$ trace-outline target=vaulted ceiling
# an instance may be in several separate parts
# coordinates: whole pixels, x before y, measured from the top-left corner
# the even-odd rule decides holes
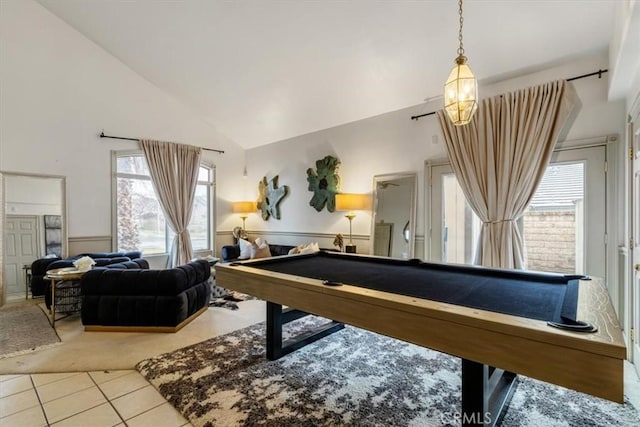
[[[111,0],[37,0],[45,7],[142,76],[195,111],[224,134],[246,149],[418,104],[441,93],[443,83],[452,67],[458,45],[458,5],[456,0],[306,1],[261,0],[249,1],[196,0],[171,1],[151,0],[115,1]],[[615,0],[465,0],[464,5],[464,47],[473,71],[482,82],[542,68],[607,49],[611,38]]]

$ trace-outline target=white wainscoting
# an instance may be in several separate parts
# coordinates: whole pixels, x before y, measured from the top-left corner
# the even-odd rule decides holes
[[[261,237],[271,243],[285,245],[294,245],[307,244],[317,242],[320,247],[329,249],[336,248],[333,244],[336,234],[332,233],[302,232],[258,231],[254,232],[248,231],[251,238]],[[351,239],[357,248],[357,253],[362,254],[370,254],[370,235],[360,235],[354,234]],[[344,244],[348,243],[349,239],[348,235],[343,234]]]
[[[321,248],[337,248],[332,244],[336,234],[327,233],[292,232],[272,231],[262,231],[248,230],[249,238],[254,240],[257,236],[265,239],[270,243],[284,245],[296,245],[317,242]],[[216,256],[220,256],[220,249],[225,245],[229,245],[233,244],[233,236],[231,231],[218,231],[216,234]],[[370,235],[353,235],[353,240],[357,247],[357,254],[370,254]],[[424,235],[416,235],[415,240],[414,258],[424,259]],[[343,235],[347,244],[349,237]]]

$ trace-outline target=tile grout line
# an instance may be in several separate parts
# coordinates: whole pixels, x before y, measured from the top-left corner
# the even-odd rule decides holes
[[[71,415],[62,418],[58,420],[54,423],[50,423],[44,409],[44,404],[41,402],[40,397],[37,391],[37,388],[35,388],[38,398],[41,403],[42,410],[45,415],[45,419],[47,422],[47,426],[50,427],[60,422],[73,417],[84,412],[91,410],[101,405],[105,403],[96,404],[96,405]],[[48,402],[47,403],[53,402],[60,399],[67,397],[73,394],[81,392],[85,392],[92,387],[89,387],[84,389],[59,397]],[[85,373],[103,395],[108,403],[108,399],[104,395],[93,379],[88,372],[79,372],[75,374],[79,374]],[[44,384],[47,385],[52,384],[61,380],[57,380],[50,383]],[[66,377],[65,379],[70,377]],[[78,376],[74,375],[72,376]]]
[[[178,411],[161,395],[164,401],[157,405],[147,409],[127,419],[122,416],[113,405],[109,399],[109,402],[114,409],[118,414],[125,424],[127,425],[126,421],[132,419],[149,412],[167,403],[175,410]],[[149,384],[142,387],[128,392],[113,399],[115,400],[128,395],[136,392],[148,386],[150,386],[157,391],[152,383],[147,383]],[[147,381],[145,377],[145,381]]]
[[[182,415],[169,401],[165,397],[161,395],[164,401],[159,404],[137,414],[127,419],[124,419],[123,415],[117,410],[110,399],[106,396],[98,384],[96,383],[101,393],[102,393],[121,419],[126,425],[128,425],[127,421],[142,415],[151,411],[167,403],[169,406]],[[148,386],[152,387],[153,390],[157,390],[149,381],[136,370],[131,370],[141,376],[145,381],[147,385],[141,387],[130,391],[124,394],[113,399],[114,400],[128,395],[136,392]],[[180,426],[181,427],[186,426],[190,424],[190,420],[187,419],[187,423]],[[119,379],[120,377],[107,381],[106,380],[103,384]],[[94,383],[95,383],[93,376],[89,375]]]
[[[90,378],[93,383],[95,384],[99,391],[104,397],[108,404],[109,404],[120,419],[121,422],[125,424],[125,426],[127,425],[126,421],[117,409],[113,404],[112,402],[106,395],[100,386],[92,376],[91,376],[88,371],[87,374]],[[112,381],[111,380],[104,382],[106,383],[110,381]]]
[[[29,390],[23,390],[21,391],[15,391],[11,393],[4,396],[0,396],[0,400],[14,396],[17,394],[23,393],[24,392]],[[24,374],[20,376],[29,376],[29,374]],[[8,381],[14,380],[19,378],[17,377],[16,377]],[[5,417],[1,414],[0,415],[0,419]],[[2,382],[0,382],[0,384],[2,384]],[[32,385],[33,387],[33,382]]]
[[[58,400],[62,399],[74,394],[81,392],[83,392],[90,389],[93,386],[90,386],[85,388],[77,390],[73,392],[59,396],[46,402],[47,403],[43,402],[42,405],[57,401]],[[39,387],[46,387],[59,381],[66,380],[66,379],[85,374],[92,380],[91,376],[86,372],[77,372],[76,375],[72,375],[68,377],[62,378],[64,379],[54,381],[46,384],[43,384]],[[38,389],[36,385],[34,384],[37,392]]]
[[[32,387],[31,390],[33,390],[39,403],[35,405],[7,415],[0,414],[0,421],[5,418],[13,416],[30,410],[36,407],[39,407],[43,414],[45,421],[46,427],[50,427],[49,426],[48,420],[41,401],[34,384],[30,374],[20,374],[22,375],[17,375],[13,379],[17,378],[21,376],[26,376],[28,377]],[[17,394],[24,393],[30,391],[29,389],[20,392],[14,393],[10,395],[5,396],[0,399],[1,400]]]
[[[69,375],[52,381],[44,384],[40,384],[40,386],[44,386],[65,380],[82,374],[84,372],[48,372],[44,373],[35,373],[29,374],[30,376],[35,375],[43,375],[60,374],[64,374],[68,373]],[[35,387],[35,382],[34,385]]]
[[[50,425],[46,412],[44,409],[44,406],[37,388],[33,379],[32,374],[29,374],[29,378],[31,382],[32,386],[37,398],[39,403],[40,409],[42,411],[45,421],[47,427],[51,426]]]
[[[52,425],[49,421],[40,395],[33,379],[32,374],[28,374],[28,376],[39,403],[39,407],[43,414],[47,427]],[[108,398],[94,378],[87,372],[85,372],[100,392],[104,397],[106,401],[114,410],[118,416],[121,422],[127,425],[127,422],[114,406],[109,398]],[[104,404],[103,402],[97,405],[56,421],[57,423],[70,418],[79,414],[93,409]],[[168,402],[165,401],[147,410],[135,415],[133,418],[150,411]],[[72,375],[70,376],[41,385],[43,386],[56,383],[57,382],[76,375]],[[145,386],[116,397],[119,398],[135,392],[145,387]],[[102,383],[104,384],[117,379],[120,377]],[[84,372],[78,372],[74,374],[80,375]],[[20,376],[18,373],[14,379]],[[23,410],[27,410],[31,408],[26,408]],[[149,383],[152,388],[154,386]],[[78,390],[83,391],[88,389]],[[50,402],[56,401],[55,399]],[[133,372],[138,372],[134,370]],[[66,396],[62,396],[61,398]]]

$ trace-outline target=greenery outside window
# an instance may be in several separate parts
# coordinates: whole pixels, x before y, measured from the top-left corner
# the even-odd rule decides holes
[[[140,152],[114,153],[115,170],[114,225],[115,245],[118,251],[141,250],[145,256],[167,254],[170,248],[174,235],[167,223],[152,185],[150,174],[144,155]],[[213,206],[215,183],[215,167],[201,163],[191,220],[188,227],[194,252],[211,251],[213,246]]]

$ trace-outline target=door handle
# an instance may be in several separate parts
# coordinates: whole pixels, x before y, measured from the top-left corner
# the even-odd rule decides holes
[[[635,264],[634,268],[636,271],[640,271],[640,264]]]

